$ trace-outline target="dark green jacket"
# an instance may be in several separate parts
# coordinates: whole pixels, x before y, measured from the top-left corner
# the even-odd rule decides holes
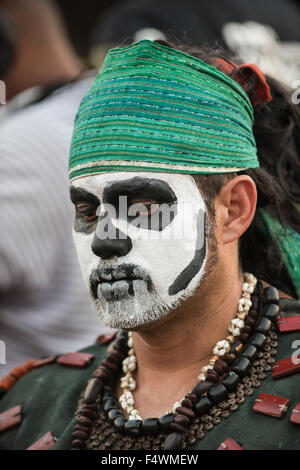
[[[24,417],[20,425],[0,434],[0,449],[25,449],[49,431],[58,439],[52,450],[69,449],[71,444],[71,434],[75,423],[74,415],[81,392],[85,389],[88,380],[99,363],[106,355],[106,347],[97,344],[83,350],[96,356],[93,361],[86,369],[79,369],[68,367],[55,363],[33,370],[20,379],[11,390],[0,401],[0,413],[5,411],[17,405],[22,405]],[[271,379],[271,372],[268,372],[260,387],[240,405],[238,410],[231,413],[228,419],[224,419],[210,431],[206,434],[205,438],[193,445],[190,449],[217,449],[226,438],[231,437],[245,449],[266,449],[270,450],[285,449],[300,449],[300,426],[290,422],[290,415],[296,403],[300,402],[300,373],[296,373],[287,377],[277,380]],[[290,406],[286,416],[280,419],[253,412],[252,407],[257,396],[263,392],[291,399]],[[300,340],[300,332],[280,334],[276,361],[290,356],[296,350],[292,348],[294,340]],[[300,314],[300,303],[285,300],[285,310],[289,315]]]

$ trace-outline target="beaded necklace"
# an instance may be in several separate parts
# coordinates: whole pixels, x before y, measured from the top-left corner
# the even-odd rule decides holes
[[[277,339],[274,326],[279,312],[278,303],[279,299],[277,290],[273,287],[264,288],[259,280],[251,297],[248,302],[240,301],[237,318],[243,321],[244,325],[232,324],[241,331],[234,331],[232,343],[226,338],[229,344],[217,344],[220,359],[213,358],[212,368],[207,369],[205,376],[184,398],[175,412],[168,413],[160,418],[134,419],[127,419],[119,406],[113,391],[121,369],[123,360],[128,356],[128,332],[120,331],[116,339],[109,347],[107,357],[94,372],[80,401],[76,416],[76,423],[72,436],[72,449],[92,448],[97,449],[169,449],[183,448],[199,439],[203,438],[206,432],[237,408],[247,395],[253,393],[253,387],[258,387],[265,376],[264,372],[270,369],[276,353]],[[247,303],[249,312],[245,313]],[[243,320],[239,315],[244,316]]]
[[[216,362],[229,351],[231,345],[240,334],[240,330],[244,327],[244,321],[252,304],[250,297],[256,286],[257,280],[251,273],[244,273],[244,282],[242,286],[242,296],[238,302],[237,315],[229,324],[228,331],[231,335],[226,337],[226,339],[218,342],[217,343],[213,350],[214,355],[210,360],[209,364],[203,367],[198,378],[200,382],[205,380],[209,370],[212,370]],[[127,344],[129,349],[127,357],[122,362],[122,367],[125,374],[121,379],[121,387],[124,391],[119,400],[120,405],[126,412],[129,418],[127,419],[142,420],[138,411],[134,407],[134,398],[132,392],[136,387],[136,383],[132,375],[132,374],[136,368],[137,362],[135,354],[131,332],[128,332],[128,342]],[[177,408],[181,407],[182,401],[186,399],[186,396],[181,401],[174,404],[172,411],[176,413]]]

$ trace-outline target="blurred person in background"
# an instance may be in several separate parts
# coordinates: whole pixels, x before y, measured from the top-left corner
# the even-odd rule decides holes
[[[1,79],[5,81],[7,93],[7,104],[0,107],[0,206],[2,218],[0,245],[0,339],[6,343],[6,365],[0,365],[1,376],[29,357],[37,358],[44,355],[75,350],[92,341],[107,328],[102,327],[83,284],[71,235],[71,225],[73,210],[68,200],[67,160],[74,118],[80,101],[92,83],[92,77],[80,75],[81,64],[70,44],[56,7],[49,0],[1,0],[0,4],[16,48],[14,53],[1,72]]]
[[[0,77],[3,76],[13,60],[15,52],[15,44],[12,32],[10,28],[6,17],[3,13],[0,7]]]
[[[0,119],[10,112],[43,97],[55,87],[68,82],[78,76],[82,66],[67,36],[59,11],[51,0],[0,0],[0,5],[3,19],[15,44],[15,53],[9,67],[2,71],[0,77],[6,84],[6,98],[8,106],[1,108]]]
[[[197,0],[171,0],[130,0],[111,6],[100,18],[92,39],[91,58],[94,63],[100,64],[107,50],[115,45],[147,39],[153,40],[174,37],[194,45],[199,45],[209,41],[218,41],[222,46],[226,46],[245,61],[254,62],[266,73],[275,76],[289,86],[300,76],[300,5],[298,1],[292,0],[255,0],[248,2],[237,0],[212,0],[208,3]]]

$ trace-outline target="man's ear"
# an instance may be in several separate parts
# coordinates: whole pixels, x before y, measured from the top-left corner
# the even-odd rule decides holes
[[[238,175],[223,186],[215,202],[215,207],[220,239],[224,244],[230,243],[240,238],[243,233],[247,230],[251,223],[255,214],[257,199],[257,192],[255,183],[248,175]]]

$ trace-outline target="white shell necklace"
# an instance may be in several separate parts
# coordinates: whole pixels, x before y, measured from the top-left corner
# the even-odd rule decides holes
[[[231,320],[228,329],[230,336],[227,336],[224,340],[218,341],[213,350],[214,355],[211,359],[208,365],[203,367],[199,376],[198,377],[199,381],[205,380],[207,371],[212,368],[216,360],[228,352],[235,338],[240,335],[240,331],[244,326],[244,321],[252,304],[251,299],[251,295],[254,291],[257,281],[257,280],[251,273],[244,273],[244,282],[242,288],[242,296],[238,303],[237,314],[235,318]],[[121,387],[123,390],[123,394],[119,397],[119,402],[122,408],[126,411],[129,420],[143,420],[134,406],[134,398],[132,392],[136,387],[136,383],[132,375],[132,374],[136,369],[137,361],[133,345],[133,341],[131,332],[128,333],[128,346],[129,348],[128,355],[122,362],[122,367],[125,374],[121,379]],[[175,414],[177,408],[181,406],[181,402],[176,402],[173,407],[173,411]]]

